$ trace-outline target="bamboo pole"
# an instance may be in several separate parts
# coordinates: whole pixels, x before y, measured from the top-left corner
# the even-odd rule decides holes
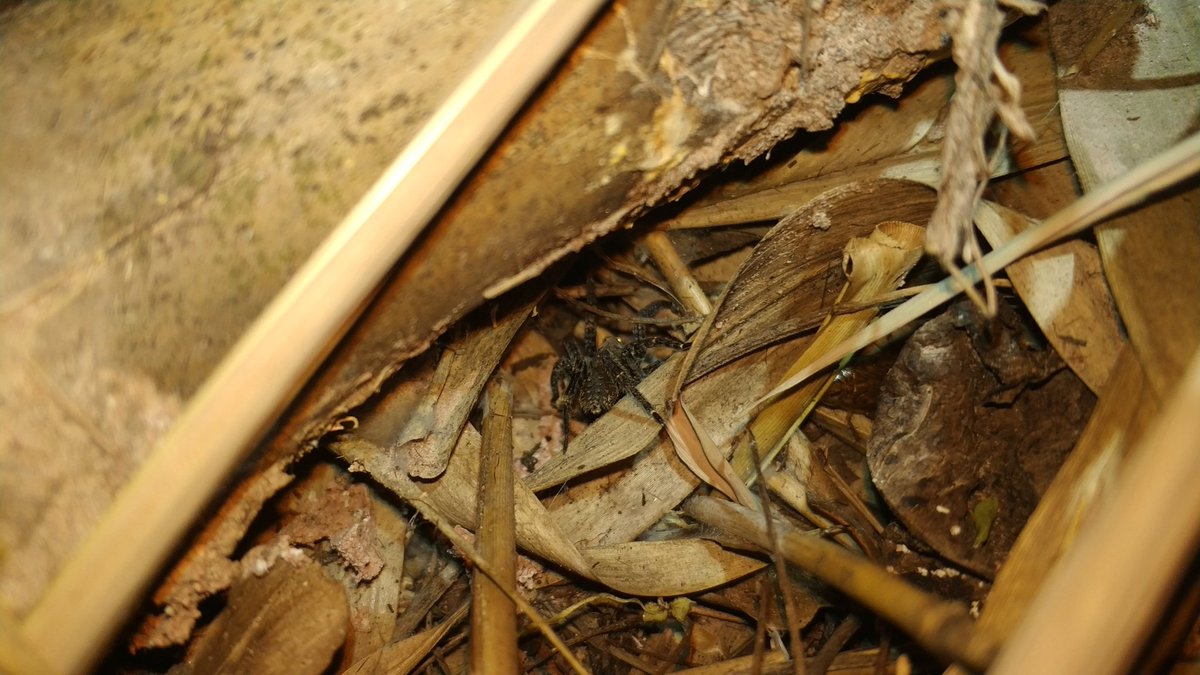
[[[25,637],[59,673],[74,674],[89,669],[206,504],[336,343],[379,283],[573,41],[601,4],[600,0],[531,0],[372,188],[266,308],[210,376],[83,543],[76,550],[23,625]]]
[[[1200,471],[1200,424],[1196,416],[1200,406],[1200,354],[1198,350],[1165,411],[1143,437],[1107,501],[1085,525],[1077,543],[1051,572],[1012,638],[1005,644],[992,672],[998,675],[1038,672],[1104,675],[1127,672],[1167,604],[1172,590],[1200,544],[1200,493],[1194,482]]]
[[[508,597],[516,588],[516,530],[513,460],[512,411],[512,393],[507,383],[495,376],[487,385],[482,433],[476,536],[480,555],[487,560],[498,577],[494,580],[477,570],[472,576],[471,673],[500,674],[518,672],[520,664],[517,649],[518,636],[515,607]],[[506,594],[501,584],[509,590]]]

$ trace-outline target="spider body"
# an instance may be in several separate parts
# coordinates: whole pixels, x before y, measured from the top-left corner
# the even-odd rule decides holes
[[[661,416],[637,389],[638,384],[657,366],[658,361],[649,352],[650,348],[659,345],[682,347],[676,340],[657,336],[648,338],[643,324],[636,324],[631,338],[610,337],[597,347],[595,324],[588,320],[582,340],[571,338],[563,345],[563,352],[551,373],[551,389],[555,405],[562,419],[563,443],[564,450],[569,440],[569,420],[571,416],[590,421],[606,413],[625,395],[631,395],[658,423],[663,424]],[[638,316],[650,317],[662,306],[655,303],[641,311]]]
[[[627,393],[634,389],[648,373],[644,367],[647,346],[637,339],[626,341],[611,336],[597,349],[594,336],[589,340],[570,339],[564,346],[564,352],[552,371],[551,384],[556,406],[564,416],[574,415],[587,420],[592,420],[608,411]]]

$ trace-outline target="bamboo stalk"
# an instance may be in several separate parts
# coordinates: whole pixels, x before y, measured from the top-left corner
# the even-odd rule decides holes
[[[472,589],[471,673],[518,673],[516,609],[500,585],[515,593],[516,573],[516,541],[515,530],[512,419],[512,392],[502,379],[495,377],[487,385],[483,425],[479,483],[478,528],[477,535],[480,554],[495,571],[497,578],[493,579],[479,572],[474,573]]]
[[[41,656],[23,637],[19,620],[6,609],[0,606],[0,672],[12,675],[49,675],[54,672]]]
[[[1084,526],[1077,543],[1051,572],[1014,635],[1005,645],[992,671],[998,675],[1036,672],[1108,674],[1126,673],[1154,626],[1173,589],[1200,544],[1200,491],[1195,488],[1195,477],[1200,474],[1200,427],[1195,414],[1200,408],[1200,354],[1198,350],[1164,412],[1138,444],[1108,500]]]
[[[93,663],[206,504],[359,313],[373,290],[486,150],[525,99],[567,49],[601,3],[597,0],[532,0],[383,175],[256,320],[195,395],[86,540],[77,549],[25,623],[25,636],[60,673],[80,673]]]
[[[697,317],[703,318],[712,312],[712,304],[670,240],[666,232],[660,229],[647,234],[644,241],[647,250],[679,299],[685,306],[688,312]]]
[[[800,532],[783,522],[775,521],[774,526],[785,559],[839,590],[906,632],[934,656],[959,663],[980,671],[985,670],[999,646],[982,632],[975,630],[973,621],[964,607],[921,591],[873,564],[867,560],[817,536]],[[764,526],[763,515],[732,503],[707,497],[696,497],[688,502],[687,512],[702,522],[734,537],[748,541],[766,552],[772,550]],[[1023,672],[1069,672],[1061,671],[1028,670]]]

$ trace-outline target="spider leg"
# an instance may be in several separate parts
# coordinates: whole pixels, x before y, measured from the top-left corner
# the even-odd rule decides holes
[[[620,354],[620,356],[610,355],[612,364],[617,375],[617,379],[623,394],[631,396],[658,424],[665,425],[665,420],[658,411],[645,397],[638,388],[643,376],[636,361],[630,359],[636,355],[627,351]]]
[[[562,427],[562,447],[565,454],[570,438],[570,420],[573,408],[576,404],[579,391],[588,373],[590,358],[587,354],[587,347],[574,340],[568,340],[564,346],[564,352],[556,363],[551,372],[551,389],[554,404],[559,414]]]

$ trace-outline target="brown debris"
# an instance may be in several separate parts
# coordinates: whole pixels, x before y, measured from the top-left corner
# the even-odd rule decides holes
[[[960,302],[916,331],[885,380],[868,454],[873,482],[905,527],[942,555],[983,577],[992,577],[1086,421],[1094,402],[1094,397],[1053,352],[1032,347],[1016,314],[1003,305],[999,320],[989,320],[977,314],[970,303]]]
[[[230,593],[228,606],[197,640],[190,655],[177,672],[183,675],[203,675],[232,672],[290,675],[319,674],[325,671],[346,636],[348,617],[345,595],[340,585],[328,578],[318,565],[301,556],[295,562],[281,564],[262,578],[252,576],[234,586]]]

